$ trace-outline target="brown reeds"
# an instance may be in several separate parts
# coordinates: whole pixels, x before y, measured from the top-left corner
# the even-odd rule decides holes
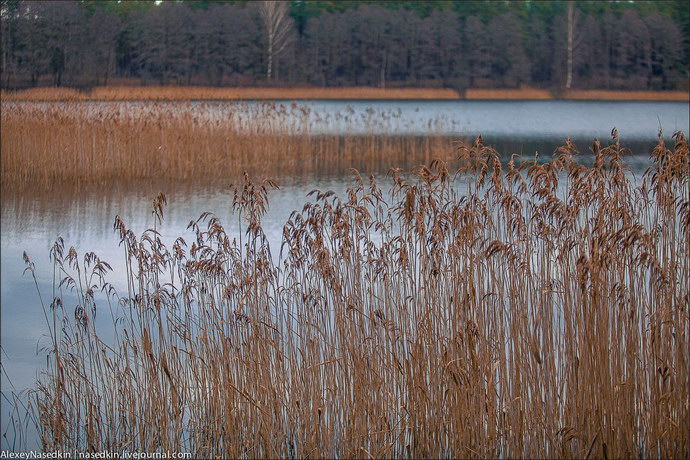
[[[158,86],[104,86],[85,91],[80,91],[70,88],[36,88],[14,91],[3,90],[0,94],[1,100],[12,101],[104,101],[127,100],[168,101],[203,100],[257,100],[328,99],[411,99],[415,100],[442,99],[459,99],[459,94],[456,90],[440,88],[386,88],[364,87],[322,88],[273,88],[249,87],[245,88],[229,87]]]
[[[567,90],[560,96],[565,99],[582,100],[609,100],[632,101],[669,101],[690,102],[690,93],[687,91],[627,91],[605,90]]]
[[[464,99],[491,100],[548,100],[552,99],[575,100],[614,101],[671,101],[686,102],[690,101],[690,94],[686,91],[641,91],[619,90],[569,90],[561,92],[528,87],[522,87],[514,89],[484,89],[472,88],[465,90]]]
[[[393,169],[390,199],[375,181],[357,176],[346,196],[315,190],[310,201],[285,224],[281,260],[276,266],[260,224],[273,182],[252,183],[246,176],[231,200],[242,226],[239,235],[228,235],[217,218],[207,212],[190,225],[196,238],[164,245],[154,226],[137,237],[118,216],[114,227],[125,252],[128,292],[114,293],[107,281],[108,265],[91,252],[82,257],[58,239],[51,254],[58,278],[53,302],[44,309],[51,333],[50,364],[32,397],[44,449],[80,451],[188,451],[202,457],[379,458],[686,458],[690,455],[689,358],[690,207],[688,141],[678,132],[673,150],[661,138],[651,157],[655,165],[635,181],[624,168],[624,151],[617,139],[608,147],[593,143],[594,166],[578,165],[576,147],[568,140],[546,164],[512,158],[507,165],[480,140],[459,149],[462,168],[455,173],[441,160],[419,168],[411,179]],[[112,328],[97,330],[95,315],[112,315]],[[152,208],[157,221],[163,218],[165,196],[157,197]]]
[[[201,101],[240,100],[295,100],[321,99],[384,100],[388,99],[403,100],[490,99],[495,100],[546,100],[550,99],[675,101],[687,102],[690,98],[688,91],[639,91],[617,90],[570,90],[559,93],[550,90],[523,86],[519,88],[467,88],[463,93],[447,88],[385,88],[363,87],[323,88],[263,88],[170,86],[114,86],[94,87],[83,92],[72,88],[41,87],[14,91],[0,90],[0,100],[5,101],[181,101],[197,100]]]
[[[464,95],[466,99],[480,99],[503,100],[544,100],[553,99],[553,93],[549,90],[523,86],[519,88],[509,89],[488,89],[470,88],[466,90]]]
[[[23,103],[3,102],[0,144],[2,153],[1,169],[3,185],[42,187],[49,189],[54,182],[97,183],[135,179],[192,179],[241,178],[242,170],[254,175],[307,175],[313,172],[345,171],[350,167],[384,172],[391,163],[408,167],[435,158],[448,158],[452,151],[452,139],[443,136],[407,137],[369,134],[365,135],[319,136],[310,132],[310,114],[308,108],[287,107],[271,103],[226,105],[179,103],[149,103],[125,108],[117,104],[63,103]],[[334,115],[335,122],[360,123],[352,115]]]

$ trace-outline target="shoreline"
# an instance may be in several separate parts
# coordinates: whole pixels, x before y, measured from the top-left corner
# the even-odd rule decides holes
[[[262,100],[526,100],[655,101],[667,101],[690,102],[690,93],[686,91],[622,91],[600,90],[571,90],[558,93],[547,90],[532,88],[506,89],[468,89],[462,93],[452,89],[434,88],[384,88],[362,87],[324,88],[248,88],[226,87],[172,86],[100,86],[87,91],[81,91],[71,88],[46,87],[12,91],[8,90],[0,90],[0,101],[34,101],[38,102],[59,101],[178,101],[192,100],[223,101]]]

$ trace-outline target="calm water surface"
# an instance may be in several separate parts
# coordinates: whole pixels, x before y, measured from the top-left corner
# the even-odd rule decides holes
[[[2,393],[19,392],[33,385],[40,368],[45,365],[46,325],[33,278],[25,270],[22,254],[25,250],[36,265],[38,286],[47,305],[52,299],[52,270],[48,251],[58,236],[63,237],[67,248],[73,245],[81,256],[93,250],[115,270],[107,276],[120,292],[124,291],[124,253],[113,230],[114,217],[118,214],[137,235],[152,225],[151,200],[161,191],[169,197],[161,230],[163,240],[170,243],[177,237],[192,238],[186,226],[206,210],[217,214],[230,234],[239,237],[237,216],[232,214],[232,196],[228,180],[202,184],[180,182],[116,184],[103,188],[78,191],[57,188],[49,193],[5,191],[2,196],[0,271],[2,316],[1,335],[3,373]],[[650,164],[648,154],[654,145],[660,124],[671,146],[671,134],[676,130],[688,131],[688,104],[659,102],[575,102],[553,101],[536,102],[472,101],[314,101],[295,104],[278,103],[297,126],[306,123],[313,134],[368,133],[407,135],[441,134],[463,138],[482,134],[486,143],[494,145],[502,154],[520,153],[530,157],[536,150],[546,157],[570,135],[582,153],[587,151],[592,139],[599,138],[607,144],[612,127],[617,126],[624,144],[633,151],[626,164],[638,178]],[[354,185],[353,177],[345,173],[337,176],[291,177],[280,178],[281,189],[269,193],[270,209],[262,222],[274,255],[278,257],[283,226],[293,210],[301,210],[313,189],[332,190],[343,197],[347,187]],[[210,118],[223,116],[233,105],[228,103],[200,103],[191,107]],[[9,414],[7,401],[2,399],[2,432],[6,430]],[[258,104],[244,104],[249,120]],[[11,439],[2,438],[2,449],[12,448]],[[100,315],[104,329],[109,322],[108,315]],[[382,188],[388,189],[385,175],[380,177]],[[124,103],[125,107],[141,107],[141,103]],[[580,160],[586,163],[592,159],[584,153]]]
[[[677,102],[563,101],[489,101],[446,100],[433,102],[407,101],[312,101],[302,103],[295,107],[288,103],[283,103],[289,113],[301,113],[303,108],[309,109],[307,120],[314,134],[357,133],[424,135],[435,134],[476,137],[479,133],[485,138],[524,140],[562,140],[567,136],[578,139],[608,138],[613,127],[617,127],[623,140],[641,140],[655,137],[660,127],[669,135],[678,130],[687,131],[689,122],[688,103]],[[223,104],[215,107],[222,114]]]

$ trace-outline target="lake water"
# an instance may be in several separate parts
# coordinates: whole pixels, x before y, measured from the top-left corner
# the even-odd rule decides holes
[[[3,190],[0,265],[2,320],[2,390],[5,395],[24,390],[32,385],[40,368],[45,364],[45,353],[39,350],[46,344],[47,329],[34,281],[24,270],[22,255],[25,250],[36,265],[38,283],[44,302],[50,303],[53,274],[48,252],[58,235],[64,238],[66,247],[74,246],[80,255],[93,250],[115,270],[108,278],[117,288],[123,286],[124,253],[113,230],[114,217],[118,214],[137,235],[152,225],[151,200],[160,192],[166,193],[169,202],[160,231],[164,240],[171,241],[178,236],[191,237],[186,225],[206,210],[217,214],[230,233],[238,236],[237,219],[231,212],[232,198],[228,179],[211,183],[172,182],[160,183],[147,181],[76,190],[66,187],[47,192],[31,191],[21,192]],[[606,144],[613,126],[618,129],[624,145],[630,147],[633,154],[626,163],[638,178],[649,165],[648,155],[655,142],[660,125],[669,144],[674,130],[688,131],[688,103],[667,102],[479,101],[313,101],[296,103],[284,102],[276,104],[279,119],[289,119],[296,130],[308,129],[311,134],[347,134],[444,135],[470,139],[480,133],[486,142],[507,156],[517,152],[529,157],[538,151],[547,156],[570,135],[582,153],[587,151],[592,139],[599,138]],[[270,209],[263,222],[274,256],[278,256],[283,225],[293,210],[301,210],[309,192],[315,189],[332,190],[341,195],[355,182],[344,172],[340,174],[280,178],[281,188],[270,193]],[[197,103],[190,107],[210,119],[225,116],[238,108],[231,103]],[[266,108],[258,103],[246,103],[242,106],[248,122]],[[8,427],[9,405],[2,399],[2,433]],[[2,440],[2,449],[13,448],[10,434]],[[120,103],[126,111],[145,103]],[[583,153],[582,162],[592,159]]]
[[[485,139],[542,140],[562,140],[567,136],[576,139],[608,138],[613,127],[617,128],[623,139],[634,140],[655,138],[660,126],[668,135],[677,130],[686,130],[688,126],[688,104],[674,102],[508,101],[443,101],[318,101],[304,102],[295,107],[288,103],[281,104],[291,118],[299,119],[298,129],[303,131],[308,124],[312,134],[334,134],[346,132],[359,134],[444,135],[476,137],[480,133]],[[222,115],[227,105],[217,105],[212,108]],[[301,114],[304,108],[308,109],[308,117],[292,117],[293,114]]]

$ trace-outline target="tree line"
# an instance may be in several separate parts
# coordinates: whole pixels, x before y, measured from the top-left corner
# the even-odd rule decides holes
[[[311,86],[446,87],[461,89],[470,87],[507,88],[528,85],[542,88],[621,89],[660,90],[688,88],[688,7],[686,2],[540,2],[536,1],[448,2],[369,2],[300,1],[280,2],[210,1],[116,2],[2,0],[0,7],[2,22],[1,87],[20,88],[51,85],[84,88],[115,83],[233,86]]]

